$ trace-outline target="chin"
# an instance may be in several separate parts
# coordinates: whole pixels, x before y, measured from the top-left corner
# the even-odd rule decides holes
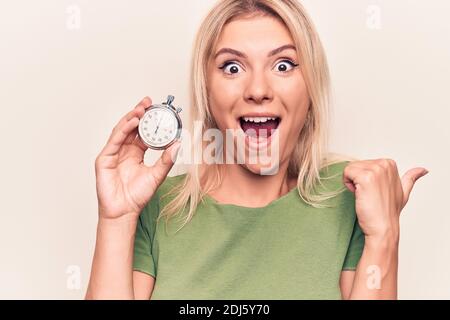
[[[256,163],[249,163],[241,164],[241,166],[245,168],[248,171],[256,175],[266,176],[267,175],[275,175],[278,173],[279,169],[279,163],[277,162],[275,163],[264,164]]]

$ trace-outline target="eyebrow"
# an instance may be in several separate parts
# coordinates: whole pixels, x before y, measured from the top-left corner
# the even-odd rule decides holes
[[[229,53],[236,55],[243,58],[247,58],[247,56],[243,53],[234,49],[228,48],[222,48],[214,55],[214,59],[216,59],[220,54]],[[296,50],[296,48],[295,46],[291,44],[286,44],[288,45],[284,45],[269,52],[270,53],[266,56],[269,57],[270,57],[279,53],[285,50],[290,49]]]

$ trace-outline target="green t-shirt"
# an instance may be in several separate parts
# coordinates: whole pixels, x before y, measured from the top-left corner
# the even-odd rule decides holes
[[[185,175],[166,178],[140,215],[135,238],[133,269],[152,275],[156,279],[151,299],[333,299],[341,299],[339,281],[341,270],[355,270],[364,248],[364,236],[356,218],[354,194],[347,190],[324,203],[333,204],[333,208],[318,209],[306,204],[300,197],[296,188],[262,208],[252,208],[228,204],[221,204],[208,195],[198,207],[191,221],[175,234],[181,223],[176,217],[170,221],[165,231],[165,217],[156,222],[159,211],[171,198],[159,198],[182,180]],[[327,166],[328,170],[322,169],[321,176],[338,175],[323,182],[330,191],[343,186],[342,172],[347,162]]]

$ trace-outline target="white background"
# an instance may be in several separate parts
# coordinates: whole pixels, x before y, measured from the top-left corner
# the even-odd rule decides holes
[[[188,110],[188,75],[193,38],[202,17],[213,4],[211,0],[132,1],[21,1],[3,2],[0,14],[0,52],[1,160],[0,285],[0,298],[81,299],[85,294],[94,246],[97,216],[94,169],[94,161],[118,119],[147,94],[159,103],[169,94],[176,95],[176,104]],[[317,26],[325,46],[331,69],[335,99],[332,138],[332,150],[364,159],[386,157],[395,159],[402,173],[412,166],[425,166],[431,173],[418,182],[402,215],[399,279],[399,296],[403,299],[450,298],[450,218],[448,206],[448,169],[450,130],[447,123],[450,116],[448,97],[450,68],[450,2],[446,0],[421,1],[417,0],[303,0],[304,4]],[[378,28],[370,7],[380,11]],[[154,152],[145,159],[150,162],[159,155]],[[79,22],[71,20],[80,11]],[[171,173],[179,174],[179,167]]]

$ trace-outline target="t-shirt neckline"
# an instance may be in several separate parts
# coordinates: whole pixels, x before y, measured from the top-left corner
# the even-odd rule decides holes
[[[204,194],[204,199],[211,204],[222,208],[229,208],[238,210],[249,211],[259,211],[267,209],[281,203],[285,200],[286,200],[295,194],[298,189],[296,185],[294,188],[293,188],[287,193],[276,199],[271,201],[271,202],[264,206],[260,207],[250,207],[233,204],[227,203],[221,203],[207,194]]]

